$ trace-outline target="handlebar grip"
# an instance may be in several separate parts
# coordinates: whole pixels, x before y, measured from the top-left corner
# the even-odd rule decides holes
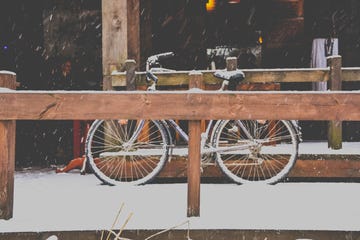
[[[149,83],[150,79],[154,81],[156,84],[158,81],[158,79],[152,72],[148,71],[146,73],[146,78]]]
[[[172,52],[166,52],[164,53],[158,54],[158,60],[161,60],[173,57],[175,54]]]

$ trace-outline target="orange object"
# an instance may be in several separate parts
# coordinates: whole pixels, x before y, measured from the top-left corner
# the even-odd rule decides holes
[[[72,160],[63,168],[58,168],[55,170],[57,174],[58,173],[66,173],[72,170],[77,169],[82,170],[85,162],[85,156],[81,156],[83,157],[79,157]],[[93,159],[96,165],[99,159],[97,158]],[[81,174],[85,174],[85,172],[81,172]]]
[[[208,0],[208,2],[206,4],[206,10],[209,12],[211,12],[215,10],[216,2],[216,0]]]
[[[56,173],[65,173],[70,171],[74,169],[79,169],[81,170],[83,166],[85,159],[85,157],[79,157],[70,161],[68,165],[67,165],[63,168],[58,168],[56,169]]]

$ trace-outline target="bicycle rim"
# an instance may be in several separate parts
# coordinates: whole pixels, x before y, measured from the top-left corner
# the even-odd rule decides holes
[[[168,157],[168,138],[163,126],[160,121],[119,119],[121,120],[96,120],[90,128],[86,143],[86,155],[88,164],[98,178],[103,182],[110,185],[134,185],[145,184],[154,178],[160,171],[163,167]]]
[[[220,149],[232,149],[228,151],[220,151],[215,154],[217,163],[224,174],[236,183],[240,184],[249,183],[261,183],[274,184],[286,176],[293,166],[296,160],[298,149],[298,139],[295,131],[289,121],[279,120],[270,121],[260,120],[224,120],[218,122],[214,132],[212,142],[214,147]],[[239,150],[236,150],[236,146],[239,146]]]

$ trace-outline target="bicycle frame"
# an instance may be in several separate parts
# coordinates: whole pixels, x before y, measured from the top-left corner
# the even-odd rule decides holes
[[[301,140],[301,133],[300,128],[296,121],[276,120],[239,120],[212,120],[206,121],[207,125],[201,134],[200,144],[201,158],[201,170],[204,166],[217,164],[223,173],[236,183],[260,182],[265,183],[276,183],[284,177],[294,165],[298,152],[298,144]],[[117,185],[121,183],[132,184],[143,184],[151,180],[161,171],[166,161],[170,161],[172,155],[187,155],[187,146],[176,145],[171,128],[185,143],[189,143],[189,136],[174,119],[152,120],[119,119],[114,121],[97,120],[91,126],[86,142],[86,153],[87,159],[96,176],[106,184]],[[148,57],[146,78],[149,85],[148,91],[155,91],[158,79],[154,73],[168,71],[162,68],[152,68],[158,65],[158,60],[174,55],[171,52]],[[224,80],[219,90],[236,90],[236,85],[245,77],[241,70],[230,72],[222,70],[214,72],[214,76]]]
[[[208,125],[207,123],[206,131],[201,134],[201,154],[208,154],[218,152],[227,152],[243,150],[247,149],[254,145],[253,141],[246,141],[248,142],[237,146],[224,147],[220,148],[213,148],[210,144],[205,148],[207,139],[209,141],[211,127],[215,121],[210,119]],[[181,136],[184,141],[189,142],[189,137],[187,133],[177,124],[175,120],[172,119],[168,120],[163,120],[167,123]],[[145,124],[145,120],[140,120],[140,121],[135,130],[134,133],[128,142],[124,143],[124,147],[133,145],[137,138],[138,138],[141,131]],[[252,135],[248,132],[247,128],[243,125],[241,121],[237,121],[237,123],[245,134],[249,139],[249,140],[253,140]],[[171,149],[175,145],[170,145]],[[171,136],[168,137],[171,138]],[[172,142],[172,140],[169,141]]]

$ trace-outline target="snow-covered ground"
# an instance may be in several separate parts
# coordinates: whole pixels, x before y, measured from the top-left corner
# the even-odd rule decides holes
[[[101,185],[99,181],[95,176],[90,174],[82,176],[76,171],[65,174],[56,174],[52,171],[39,171],[15,172],[14,216],[10,221],[0,220],[0,232],[13,232],[109,229],[123,202],[124,205],[117,228],[121,226],[132,211],[134,213],[125,229],[167,229],[189,219],[191,229],[247,229],[336,230],[359,231],[360,227],[360,183],[282,183],[272,186],[249,186],[230,184],[201,184],[201,200],[200,217],[187,218],[187,184],[148,184],[144,186],[126,187],[112,187]],[[344,143],[344,151],[348,154],[360,154],[359,143]],[[306,147],[313,150],[327,149],[327,145],[323,143],[324,147],[314,143],[310,146],[302,145],[299,151],[305,153]]]
[[[360,142],[343,142],[342,145],[342,149],[336,150],[330,149],[328,148],[328,144],[329,143],[320,141],[318,142],[301,142],[299,145],[299,154],[344,154],[342,155],[351,154],[360,155]]]

